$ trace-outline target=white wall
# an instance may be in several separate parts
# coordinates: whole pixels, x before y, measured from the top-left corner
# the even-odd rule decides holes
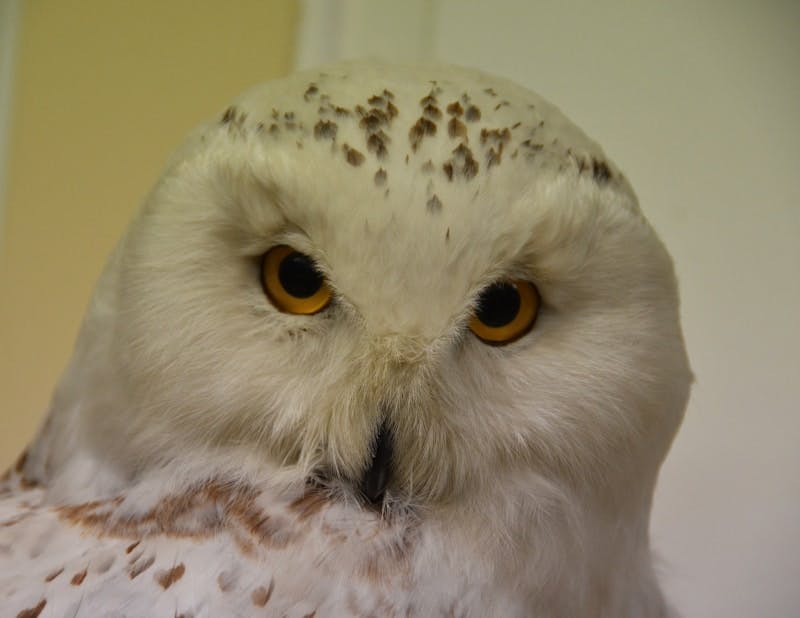
[[[554,101],[600,143],[629,176],[649,217],[674,255],[681,284],[685,335],[697,379],[687,417],[662,473],[653,516],[653,536],[667,593],[685,616],[707,618],[786,618],[800,615],[800,332],[800,18],[800,2],[641,2],[609,1],[536,2],[444,0],[408,3],[403,19],[381,19],[381,10],[398,12],[398,2],[343,0],[335,3],[343,39],[329,38],[324,54],[313,49],[305,32],[299,57],[304,65],[364,53],[409,59],[431,57],[501,73],[527,85]],[[313,16],[324,2],[306,2],[307,13]],[[425,24],[405,34],[400,24]]]

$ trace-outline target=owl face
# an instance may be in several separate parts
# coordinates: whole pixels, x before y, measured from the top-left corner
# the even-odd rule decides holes
[[[191,451],[239,449],[296,479],[310,478],[363,496],[419,504],[465,500],[474,491],[528,473],[595,491],[647,494],[685,407],[690,378],[679,326],[676,287],[670,258],[640,212],[628,182],[597,147],[545,100],[508,82],[466,70],[346,65],[297,75],[256,88],[191,137],[176,156],[121,243],[102,281],[85,329],[105,339],[103,362],[91,378],[122,405],[82,402],[99,444],[140,467]]]

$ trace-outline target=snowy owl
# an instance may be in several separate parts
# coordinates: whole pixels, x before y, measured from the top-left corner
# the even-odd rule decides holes
[[[304,72],[254,88],[189,137],[173,158],[111,257],[93,296],[74,351],[37,438],[0,484],[0,604],[3,616],[269,616],[650,617],[670,614],[654,576],[648,537],[649,511],[658,470],[684,414],[691,378],[679,323],[676,283],[670,257],[640,210],[628,181],[599,148],[547,101],[513,83],[471,70],[354,63]]]

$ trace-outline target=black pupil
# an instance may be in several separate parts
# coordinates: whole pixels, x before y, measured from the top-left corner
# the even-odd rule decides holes
[[[512,322],[519,312],[521,301],[517,288],[509,283],[495,283],[484,290],[478,300],[477,317],[483,324],[495,328],[504,326]]]
[[[323,283],[323,278],[316,270],[312,261],[309,257],[297,252],[293,252],[285,257],[281,262],[279,268],[279,279],[286,292],[297,298],[307,298],[312,296],[319,290]]]

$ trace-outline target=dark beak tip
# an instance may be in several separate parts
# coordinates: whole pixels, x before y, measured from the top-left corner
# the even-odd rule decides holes
[[[362,479],[359,488],[362,494],[371,505],[375,506],[383,502],[387,486],[391,479],[391,470],[393,451],[393,436],[387,424],[383,423],[378,431],[375,439],[371,462]]]

